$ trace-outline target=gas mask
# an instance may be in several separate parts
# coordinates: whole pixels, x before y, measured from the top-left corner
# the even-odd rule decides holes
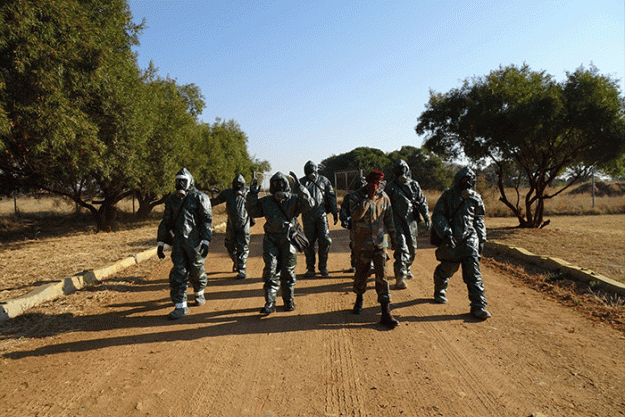
[[[277,201],[282,201],[286,199],[290,196],[290,188],[286,182],[286,179],[280,177],[279,179],[271,183],[270,190]]]
[[[239,182],[235,182],[234,184],[233,182],[233,188],[235,192],[235,194],[239,196],[243,195],[243,193],[244,183]]]
[[[461,179],[461,180],[459,184],[461,190],[468,190],[474,188],[475,184],[475,178],[471,176],[466,176]]]
[[[175,180],[176,195],[180,198],[184,198],[186,195],[187,191],[189,187],[189,180],[186,178],[178,178],[178,176]]]
[[[313,162],[312,161],[308,161],[305,166],[304,168],[305,174],[306,176],[309,180],[314,182],[318,177],[318,172],[317,174],[318,169],[317,165]]]
[[[286,199],[290,196],[290,193],[288,192],[283,191],[279,191],[274,194],[274,198],[279,201],[282,201]]]
[[[409,180],[410,176],[410,172],[408,164],[403,160],[398,160],[395,165],[394,170],[394,172],[396,176],[398,182],[404,184]]]

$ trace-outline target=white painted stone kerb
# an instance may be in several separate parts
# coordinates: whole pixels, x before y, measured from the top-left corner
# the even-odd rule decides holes
[[[9,300],[0,304],[0,322],[19,316],[29,309],[45,302],[53,300],[81,289],[87,284],[101,281],[121,271],[126,268],[151,258],[156,255],[157,248],[153,248],[121,260],[109,266],[81,272],[71,277],[47,284],[38,287],[23,296]]]
[[[579,282],[590,283],[608,292],[615,293],[625,297],[625,284],[621,283],[597,273],[591,270],[573,265],[568,262],[558,258],[536,255],[522,248],[515,247],[502,244],[495,241],[486,241],[486,247],[490,249],[520,260],[540,267],[552,272],[561,272],[568,275],[574,280]]]
[[[101,281],[131,266],[142,262],[151,258],[157,254],[157,249],[156,247],[121,260],[109,266],[84,271],[71,277],[40,286],[31,291],[23,296],[0,303],[0,322],[19,316],[29,309],[45,302],[53,300],[81,289],[87,284]],[[226,227],[226,223],[224,222],[213,226],[213,231],[219,233],[225,232]]]

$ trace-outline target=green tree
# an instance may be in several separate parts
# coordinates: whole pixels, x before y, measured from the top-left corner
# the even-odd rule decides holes
[[[393,162],[399,159],[405,160],[411,169],[412,174],[412,178],[418,182],[422,189],[442,191],[450,186],[455,174],[454,170],[444,163],[442,159],[433,153],[426,149],[409,146],[403,146],[399,151],[394,151],[389,153],[388,157]]]
[[[140,87],[139,73],[130,47],[137,42],[141,26],[132,24],[128,4],[122,0],[63,1],[55,0],[14,0],[4,2],[1,9],[0,44],[0,118],[2,137],[0,169],[15,175],[19,181],[31,187],[43,188],[72,199],[93,214],[100,230],[108,229],[116,214],[115,204],[127,195],[135,177],[134,166],[139,157],[137,143],[144,137],[133,99]],[[90,201],[96,193],[100,199],[96,202]]]
[[[527,64],[519,68],[513,65],[493,71],[487,76],[465,80],[462,86],[443,94],[432,92],[426,110],[419,116],[416,131],[419,135],[428,133],[424,147],[446,158],[458,158],[464,156],[477,165],[489,161],[496,165],[500,199],[517,217],[521,227],[540,227],[543,223],[545,200],[556,196],[572,185],[582,174],[575,175],[568,183],[552,192],[548,190],[568,168],[576,166],[593,167],[608,167],[625,152],[625,107],[617,81],[609,76],[599,74],[595,67],[579,68],[574,73],[568,73],[565,81],[558,83],[547,73],[531,71]],[[504,185],[504,176],[513,163],[523,171],[529,189],[522,200],[518,197],[515,204],[508,196]]]
[[[97,134],[97,126],[91,121],[86,109],[93,83],[97,81],[102,64],[110,53],[106,45],[100,42],[98,22],[93,20],[88,10],[77,1],[43,0],[7,0],[0,7],[0,170],[13,176],[16,182],[26,186],[39,183],[45,178],[54,175],[63,178],[79,178],[87,172],[89,166],[96,163],[103,148]]]
[[[378,149],[366,147],[358,147],[347,153],[332,156],[321,161],[320,166],[321,166],[320,173],[325,176],[334,184],[334,176],[335,172],[350,170],[361,170],[364,176],[370,171],[376,169],[386,171],[390,166],[390,161],[387,155],[382,151]]]
[[[248,137],[237,122],[233,120],[225,121],[218,118],[213,124],[200,124],[200,133],[192,147],[191,159],[187,165],[194,176],[199,188],[207,190],[217,188],[222,189],[230,186],[235,175],[239,174],[243,175],[248,183],[250,182],[254,171],[261,173],[269,169],[269,162],[255,160],[249,156],[247,148]]]
[[[192,84],[180,86],[170,78],[161,78],[156,75],[156,70],[151,63],[145,74],[144,94],[141,101],[141,118],[146,121],[149,127],[146,140],[139,161],[137,184],[134,192],[139,202],[138,218],[146,218],[155,206],[163,203],[173,188],[175,174],[185,163],[191,153],[190,145],[199,134],[197,116],[205,106],[202,95],[198,87]]]

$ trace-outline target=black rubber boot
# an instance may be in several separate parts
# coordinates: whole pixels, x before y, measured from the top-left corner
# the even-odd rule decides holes
[[[268,301],[265,305],[260,311],[260,314],[267,315],[268,315],[275,312],[276,311],[276,307],[275,302]]]
[[[357,315],[358,315],[362,313],[363,305],[363,295],[361,294],[357,294],[355,303],[353,309],[353,313]]]

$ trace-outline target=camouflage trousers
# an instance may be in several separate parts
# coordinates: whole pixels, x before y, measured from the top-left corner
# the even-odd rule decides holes
[[[389,258],[386,249],[360,249],[355,252],[356,258],[356,269],[354,277],[354,282],[353,289],[356,294],[361,295],[365,293],[367,288],[367,281],[370,274],[371,264],[373,262],[375,277],[375,289],[378,296],[378,302],[383,303],[390,303],[390,291],[389,284],[387,279],[386,264]]]

